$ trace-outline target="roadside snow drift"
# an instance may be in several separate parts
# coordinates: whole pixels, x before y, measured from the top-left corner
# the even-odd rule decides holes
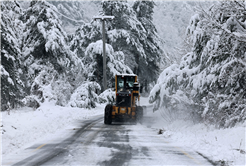
[[[175,142],[175,146],[185,146],[194,150],[213,161],[215,163],[223,165],[223,163],[226,165],[245,165],[245,156],[245,137],[246,133],[245,131],[246,123],[240,124],[232,128],[222,129],[216,129],[214,126],[201,123],[194,124],[191,120],[179,118],[173,119],[170,121],[165,120],[160,113],[160,109],[154,113],[150,113],[146,116],[156,120],[149,122],[148,121],[144,122],[145,125],[149,125],[157,131],[155,132],[159,135],[160,129],[163,136],[164,137],[172,142]]]
[[[27,146],[32,145],[33,142],[46,137],[57,132],[58,131],[66,128],[75,126],[76,120],[84,120],[88,119],[92,116],[97,115],[103,115],[104,108],[104,104],[100,105],[93,109],[74,108],[68,107],[55,106],[51,103],[46,103],[36,110],[28,107],[16,110],[12,110],[9,116],[8,112],[2,112],[2,120],[1,118],[2,124],[1,128],[2,136],[2,151],[3,159],[7,155],[14,152],[19,150]]]

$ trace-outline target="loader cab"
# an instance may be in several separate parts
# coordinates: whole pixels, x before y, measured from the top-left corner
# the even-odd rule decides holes
[[[138,97],[139,93],[138,92],[139,87],[138,84],[137,76],[133,74],[129,74],[125,75],[116,75],[115,81],[116,80],[115,84],[116,90],[116,106],[122,106],[131,107],[135,106],[135,102],[133,99],[134,95],[135,96]],[[136,92],[136,93],[133,92],[137,91]],[[137,93],[137,96],[136,95]]]
[[[116,75],[116,86],[115,84],[116,90],[116,94],[117,92],[128,91],[132,91],[134,86],[134,82],[136,85],[137,81],[137,76],[133,75]]]

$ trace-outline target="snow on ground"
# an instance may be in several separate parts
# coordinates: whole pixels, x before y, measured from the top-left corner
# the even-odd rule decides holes
[[[199,124],[195,124],[191,121],[185,120],[178,118],[170,122],[165,121],[157,110],[154,114],[151,109],[147,107],[148,114],[144,115],[146,120],[143,125],[151,126],[157,132],[161,129],[163,129],[163,137],[168,140],[176,144],[176,146],[185,146],[201,153],[213,161],[224,161],[230,165],[245,165],[245,131],[246,123],[237,126],[233,128],[223,129],[217,129],[211,125]],[[25,147],[31,146],[36,141],[56,133],[57,131],[76,126],[75,122],[82,119],[86,120],[95,115],[103,115],[105,104],[99,105],[93,109],[88,109],[65,107],[55,106],[51,103],[46,103],[36,110],[29,108],[24,108],[16,110],[12,110],[9,116],[7,112],[2,112],[1,126],[2,140],[2,156],[3,158],[10,154],[14,153]],[[148,104],[148,99],[141,97],[140,104],[147,106]],[[149,121],[148,119],[153,119]]]
[[[160,114],[160,110],[154,113],[150,113],[145,116],[150,116],[155,119],[154,123],[152,122],[151,127],[156,129],[157,133],[161,128],[163,131],[163,136],[170,141],[175,142],[176,146],[184,146],[192,149],[202,154],[206,157],[215,162],[220,162],[220,164],[225,163],[225,165],[246,165],[245,143],[246,131],[245,133],[246,123],[235,126],[234,128],[221,129],[217,129],[213,126],[209,125],[206,125],[202,123],[198,124],[195,124],[191,121],[183,120],[178,118],[170,122],[165,121]]]
[[[51,134],[55,134],[57,131],[65,129],[71,127],[76,126],[75,122],[78,120],[88,119],[92,116],[99,115],[103,115],[105,104],[99,105],[98,104],[96,108],[92,109],[75,108],[67,107],[56,106],[51,103],[45,103],[40,107],[36,110],[27,107],[16,110],[11,110],[10,115],[6,112],[2,112],[1,125],[1,130],[2,156],[3,158],[9,154],[15,153],[19,150],[25,148],[23,147],[31,146],[34,142],[46,137],[50,137]]]

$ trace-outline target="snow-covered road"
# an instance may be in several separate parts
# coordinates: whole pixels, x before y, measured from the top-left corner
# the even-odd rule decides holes
[[[110,165],[114,166],[119,165],[213,165],[197,153],[189,149],[182,147],[176,145],[154,131],[148,123],[134,125],[127,123],[115,123],[111,125],[107,125],[103,124],[103,117],[101,116],[96,116],[88,120],[82,120],[77,122],[80,127],[68,129],[59,134],[61,136],[32,145],[23,151],[13,156],[9,156],[4,160],[3,165]],[[150,118],[145,116],[149,122]]]

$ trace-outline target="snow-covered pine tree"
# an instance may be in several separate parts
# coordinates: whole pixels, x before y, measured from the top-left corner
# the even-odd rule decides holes
[[[60,73],[64,73],[69,65],[72,65],[69,63],[75,63],[77,59],[75,55],[71,53],[67,43],[67,36],[63,29],[62,29],[60,20],[58,18],[57,13],[56,15],[57,10],[54,6],[45,1],[32,1],[29,8],[28,8],[23,17],[23,21],[25,21],[26,26],[23,44],[23,50],[25,58],[27,58],[32,55],[34,59],[42,59],[42,61],[50,61],[53,65],[56,71]]]
[[[102,23],[99,21],[94,21],[91,23],[87,23],[83,25],[77,30],[71,43],[71,50],[77,53],[77,54],[82,60],[85,66],[86,70],[85,75],[88,81],[95,81],[102,86],[103,72],[102,38]],[[112,87],[113,82],[115,74],[126,73],[132,73],[132,70],[125,64],[124,59],[125,61],[125,54],[121,51],[114,51],[111,45],[106,43],[106,48],[107,56],[106,60],[107,66],[107,74],[108,82],[107,80],[108,87]]]
[[[207,10],[200,8],[200,12],[191,18],[190,24],[187,29],[187,33],[193,43],[193,51],[184,56],[180,65],[173,65],[163,71],[158,80],[158,84],[152,89],[150,100],[152,103],[160,98],[160,103],[159,107],[164,106],[174,106],[173,103],[184,104],[191,106],[196,106],[196,113],[207,122],[216,124],[220,127],[230,127],[239,122],[245,121],[246,117],[246,60],[245,56],[246,48],[246,38],[245,36],[246,28],[244,24],[245,18],[245,3],[242,1],[223,1],[215,4]]]
[[[102,40],[99,40],[99,41],[91,43],[87,48],[85,53],[85,57],[83,58],[83,62],[88,73],[88,77],[87,77],[89,81],[95,81],[100,84],[101,88],[103,85],[103,55]],[[123,52],[119,51],[115,52],[110,44],[106,44],[106,60],[107,66],[106,70],[108,81],[107,79],[107,83],[111,88],[113,85],[114,81],[114,77],[116,74],[120,74],[125,73],[131,74],[133,73],[131,69],[127,66],[124,63],[124,61],[125,57]]]
[[[96,107],[96,103],[99,102],[98,95],[96,92],[100,90],[100,86],[98,83],[90,81],[84,81],[74,92],[71,97],[70,102],[69,100],[68,106],[74,107],[85,108],[94,108]]]
[[[21,79],[23,73],[20,60],[21,54],[20,46],[21,46],[20,40],[19,40],[22,33],[22,23],[19,19],[20,15],[22,14],[22,10],[18,2],[14,1],[2,1],[1,4],[1,110],[3,111],[7,109],[16,107],[21,104],[20,100],[24,97],[25,94],[24,89],[25,85]]]
[[[25,29],[23,35],[23,43],[22,47],[23,57],[23,63],[27,66],[26,71],[29,81],[30,81],[31,93],[39,96],[39,101],[49,100],[54,98],[57,100],[57,104],[63,105],[67,103],[63,103],[71,94],[72,89],[77,88],[78,85],[72,85],[78,76],[82,76],[82,74],[77,74],[81,69],[83,65],[81,61],[70,49],[67,36],[65,32],[62,28],[61,23],[57,15],[57,10],[54,6],[49,3],[45,1],[31,1],[30,6],[25,12],[21,19],[25,22]],[[56,88],[62,88],[66,87],[71,92],[61,95],[52,93],[45,96],[45,90],[55,90],[49,85],[53,85],[53,81],[58,81]],[[67,76],[72,73],[73,75]],[[58,91],[62,93],[62,90]]]
[[[71,42],[71,50],[75,52],[78,56],[78,57],[82,59],[85,55],[86,48],[88,47],[90,43],[95,42],[102,39],[101,23],[99,22],[95,22],[95,21],[91,23],[87,23],[83,25],[77,29]]]
[[[115,16],[115,19],[111,21],[108,21],[107,35],[109,43],[112,45],[115,51],[120,51],[124,52],[125,56],[125,62],[135,73],[139,75],[139,79],[142,83],[146,79],[150,82],[155,80],[157,76],[158,68],[155,63],[160,55],[160,48],[157,43],[159,39],[157,36],[153,36],[154,32],[156,32],[154,28],[152,31],[153,25],[151,22],[151,14],[146,17],[146,15],[141,16],[142,18],[140,19],[140,12],[137,16],[137,14],[130,5],[127,1],[103,1],[102,3],[103,13],[106,15],[110,15]],[[143,3],[143,6],[146,5],[149,7],[145,7],[150,11],[147,11],[151,13],[152,8],[147,4]],[[148,77],[145,76],[149,73]],[[139,3],[140,6],[142,3]],[[149,4],[152,5],[152,3]],[[148,69],[148,71],[145,70]]]
[[[146,39],[140,41],[144,48],[145,54],[146,54],[146,58],[142,60],[139,61],[142,62],[146,62],[142,64],[140,63],[139,65],[139,69],[144,75],[148,75],[149,76],[147,80],[148,82],[152,82],[155,81],[158,76],[159,72],[159,63],[161,54],[163,53],[161,49],[161,39],[157,33],[157,29],[153,23],[153,15],[154,11],[155,3],[154,1],[135,1],[133,5],[133,8],[137,15],[138,20],[140,21],[145,29],[146,33]],[[142,58],[141,56],[140,59]]]
[[[103,13],[106,15],[111,15],[115,16],[115,20],[106,20],[106,33],[107,43],[113,47],[114,52],[116,52],[121,57],[124,53],[124,62],[121,62],[122,65],[125,64],[133,71],[137,74],[139,74],[139,78],[142,83],[144,80],[153,81],[157,78],[158,66],[157,62],[161,51],[159,45],[160,40],[156,32],[156,29],[152,30],[153,25],[151,21],[152,17],[151,14],[148,16],[144,16],[139,20],[136,13],[127,1],[103,1],[102,3]],[[85,52],[90,43],[98,43],[102,38],[101,22],[95,20],[94,22],[86,24],[80,27],[76,32],[74,38],[72,42],[71,49],[77,53],[79,57],[85,57]],[[100,81],[101,74],[102,70],[98,70],[98,64],[102,69],[102,62],[101,57],[98,53],[97,57],[93,57],[98,61],[94,67],[97,66],[97,74]],[[146,77],[146,73],[149,74],[150,77]],[[151,8],[151,2],[150,7],[150,13],[153,8]],[[112,76],[108,78],[114,78]]]

